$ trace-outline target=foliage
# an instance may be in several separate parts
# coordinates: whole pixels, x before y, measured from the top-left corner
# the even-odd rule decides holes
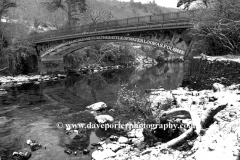
[[[136,115],[136,118],[140,121],[144,122],[145,123],[153,123],[160,122],[160,116],[163,111],[166,111],[172,108],[172,99],[165,99],[167,100],[163,102],[165,103],[159,103],[157,107],[157,110],[153,111],[151,107],[151,101],[150,103],[146,95],[142,95],[139,89],[135,86],[134,88],[130,89],[129,90],[128,85],[125,84],[120,87],[122,87],[118,92],[117,100],[115,105],[115,109],[124,112],[131,112]]]
[[[138,120],[143,120],[144,122],[148,122],[153,120],[152,117],[152,111],[150,107],[151,106],[150,104],[144,96],[142,97],[139,90],[136,87],[136,86],[132,89],[128,89],[126,84],[124,85],[122,85],[122,87],[118,92],[117,100],[115,106],[116,110],[120,110],[124,112],[132,112],[137,115],[136,118],[140,119]]]
[[[38,69],[38,58],[36,54],[34,54],[35,52],[34,48],[27,43],[25,42],[19,42],[21,43],[16,43],[9,46],[7,47],[9,48],[4,49],[4,53],[7,57],[9,69],[15,74],[26,74],[36,72]]]
[[[240,48],[240,42],[239,44],[240,38],[240,2],[233,0],[228,0],[224,1],[216,1],[212,7],[206,10],[200,10],[194,21],[195,26],[193,30],[192,29],[192,34],[199,39],[194,46],[194,50],[197,52],[201,52],[205,53],[209,55],[216,55],[235,54],[239,54]]]
[[[159,48],[157,47],[147,46],[143,46],[142,44],[141,49],[145,54],[146,56],[154,59],[156,58],[156,55]]]

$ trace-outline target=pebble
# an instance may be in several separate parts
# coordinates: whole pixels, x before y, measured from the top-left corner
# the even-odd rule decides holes
[[[76,156],[78,152],[76,151],[74,151],[74,155]]]
[[[209,145],[208,148],[210,151],[214,151],[216,148],[216,144],[213,144],[213,143]]]
[[[65,153],[70,155],[71,153],[72,155],[72,151],[70,150],[64,150]]]
[[[110,109],[109,112],[115,112],[115,110],[114,109]]]
[[[112,141],[117,141],[118,139],[118,137],[113,135],[108,138]]]
[[[104,141],[108,138],[104,137],[99,139],[102,141]]]
[[[79,147],[78,146],[78,150],[83,150],[85,148]]]
[[[103,147],[98,147],[97,149],[101,151],[104,150]]]
[[[236,116],[236,112],[229,112],[229,117],[233,117]]]
[[[209,102],[214,102],[219,98],[216,97],[209,97]]]
[[[91,151],[87,149],[83,149],[83,154],[85,155],[89,153]]]
[[[99,142],[97,143],[102,146],[103,145],[107,143],[104,141]]]
[[[99,144],[97,143],[93,143],[90,145],[95,146],[99,146]]]

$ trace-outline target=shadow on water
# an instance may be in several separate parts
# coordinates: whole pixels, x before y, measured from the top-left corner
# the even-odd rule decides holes
[[[44,159],[50,155],[56,154],[55,160],[66,159],[67,154],[62,151],[65,148],[69,148],[75,150],[78,148],[91,148],[91,143],[95,143],[99,142],[101,138],[109,137],[112,133],[97,129],[88,130],[84,136],[78,139],[74,139],[68,135],[66,135],[64,129],[57,129],[56,123],[60,122],[72,124],[81,122],[84,123],[94,122],[94,116],[88,112],[84,112],[86,106],[101,101],[105,102],[110,107],[114,105],[117,98],[117,94],[123,84],[128,84],[129,89],[136,86],[143,94],[146,89],[157,88],[174,89],[181,85],[183,73],[183,63],[170,63],[168,64],[164,64],[145,69],[140,67],[134,68],[129,68],[121,70],[114,70],[88,75],[73,76],[61,81],[55,81],[40,83],[39,85],[33,84],[25,84],[20,87],[15,86],[15,87],[6,88],[8,94],[0,96],[0,155],[3,160],[11,158],[9,158],[13,151],[19,151],[28,148],[26,144],[26,140],[31,138],[37,140],[44,145],[48,145],[48,149],[52,147],[51,151],[41,150],[37,153],[42,155],[42,159]],[[33,157],[30,159],[36,160],[37,155],[33,153]]]

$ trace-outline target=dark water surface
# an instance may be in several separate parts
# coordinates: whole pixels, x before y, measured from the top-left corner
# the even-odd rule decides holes
[[[65,80],[40,83],[39,85],[33,84],[23,84],[22,86],[7,88],[8,94],[0,96],[0,155],[3,160],[11,159],[11,155],[13,151],[29,151],[29,147],[26,143],[27,138],[36,140],[42,144],[43,148],[32,153],[31,160],[60,160],[73,159],[70,157],[79,157],[79,159],[91,159],[89,155],[84,155],[79,152],[77,156],[69,155],[63,152],[63,149],[67,147],[73,150],[80,148],[86,148],[90,149],[92,143],[100,142],[100,138],[112,135],[99,129],[87,131],[87,136],[80,141],[73,141],[70,136],[65,133],[64,129],[58,129],[55,125],[59,122],[72,124],[81,122],[85,123],[94,121],[94,116],[87,112],[83,112],[87,106],[100,101],[104,102],[109,106],[114,106],[117,96],[122,84],[128,84],[129,88],[137,87],[143,94],[146,89],[160,88],[161,86],[166,89],[172,89],[176,88],[181,84],[183,72],[183,63],[170,63],[145,69],[137,68],[107,71],[107,72],[75,77],[69,77]]]

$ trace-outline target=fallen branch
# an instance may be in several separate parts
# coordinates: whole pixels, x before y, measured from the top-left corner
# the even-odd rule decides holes
[[[203,129],[208,128],[211,123],[213,119],[214,116],[220,111],[226,108],[228,104],[229,103],[224,102],[219,104],[218,103],[214,103],[216,104],[212,107],[207,109],[205,113],[202,115],[201,120],[201,125]]]
[[[189,128],[188,130],[178,137],[169,141],[169,142],[163,144],[155,147],[153,149],[157,149],[160,150],[167,148],[174,147],[182,144],[183,143],[193,135],[194,128],[193,130],[193,128]],[[149,149],[148,149],[142,152],[141,155],[142,155],[146,154],[151,153],[152,149],[151,148]]]
[[[186,110],[188,109],[179,109],[179,108],[164,112],[160,117],[160,119],[167,119],[175,117],[180,115],[184,115],[186,117],[190,117],[192,120],[192,127],[178,137],[169,141],[169,142],[162,144],[156,147],[153,148],[162,150],[161,149],[173,147],[181,145],[189,139],[190,139],[194,132],[198,134],[196,135],[200,135],[203,130],[209,126],[217,113],[225,108],[229,104],[227,103],[215,103],[214,106],[213,106],[206,110],[206,111],[201,117],[201,118],[195,113],[197,112]],[[151,152],[151,149],[148,149],[141,153],[143,155]]]
[[[181,108],[174,108],[176,109],[171,109],[173,110],[163,112],[162,116],[161,117],[165,116],[163,117],[169,119],[175,117],[173,118],[178,117],[180,116],[180,117],[182,116],[186,118],[191,118],[191,114],[190,114],[189,110]]]

